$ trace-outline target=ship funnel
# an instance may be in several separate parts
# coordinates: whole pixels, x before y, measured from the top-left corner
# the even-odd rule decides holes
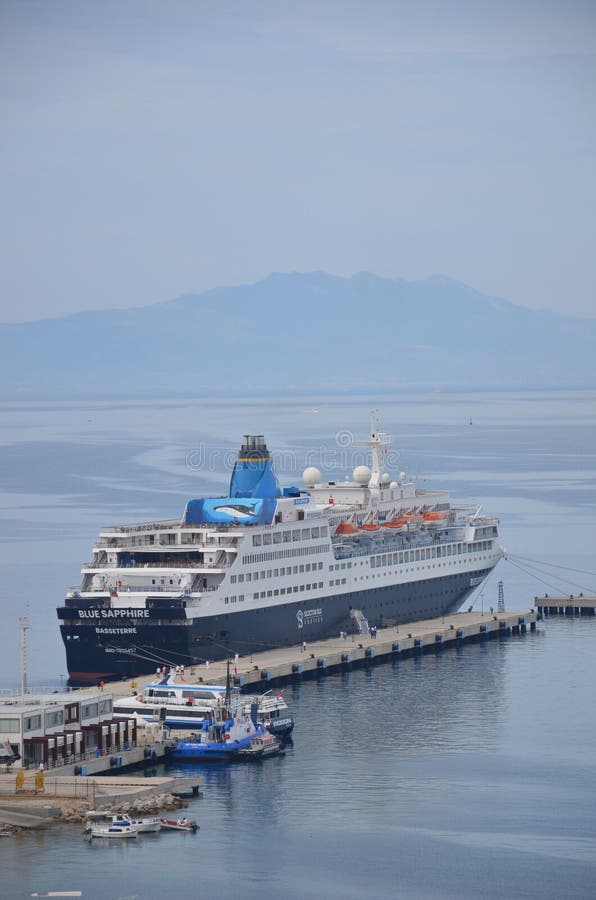
[[[271,458],[263,435],[245,435],[235,463],[230,483],[229,497],[234,498],[241,497],[276,498],[281,496],[279,485],[271,465]]]

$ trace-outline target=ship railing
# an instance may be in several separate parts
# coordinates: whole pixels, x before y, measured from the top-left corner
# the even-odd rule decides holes
[[[212,532],[225,533],[239,526],[233,523],[226,524],[220,523],[185,523],[178,519],[174,519],[130,525],[114,526],[101,528],[100,534],[105,535],[111,539],[116,535],[121,534],[131,534],[149,532],[153,531],[156,532],[175,529],[187,529],[204,530]]]
[[[180,586],[138,585],[133,586],[125,585],[117,588],[119,598],[125,595],[134,593],[150,595],[156,593],[165,593],[172,594],[174,598],[189,598],[194,595],[206,593],[218,590],[219,585],[203,587],[198,591],[193,590],[185,591],[180,591]],[[82,591],[78,588],[69,589],[66,595],[68,599],[79,599],[88,601],[93,600],[100,600],[104,601],[108,599],[106,589],[102,590]]]
[[[174,560],[170,562],[130,563],[107,563],[90,561],[83,564],[82,569],[112,569],[116,571],[135,569],[166,569],[170,570],[187,569],[210,569],[208,570],[228,568],[227,566],[213,563],[203,563],[185,562],[178,560]]]
[[[169,529],[180,526],[180,520],[176,519],[164,520],[156,522],[144,523],[129,525],[116,526],[101,528],[100,534],[112,535],[120,533],[134,533],[159,530],[165,529]]]
[[[240,541],[240,536],[234,535],[223,535],[216,538],[189,539],[183,540],[188,535],[182,535],[181,543],[165,541],[149,541],[149,534],[142,539],[129,535],[122,535],[118,537],[100,537],[95,546],[99,549],[119,550],[119,548],[141,552],[147,552],[147,549],[158,550],[165,547],[174,550],[181,548],[190,548],[194,549],[231,548],[236,549]]]

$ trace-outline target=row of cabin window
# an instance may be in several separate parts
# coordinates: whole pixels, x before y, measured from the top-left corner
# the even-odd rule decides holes
[[[272,532],[273,533],[258,534],[252,535],[253,546],[267,546],[273,544],[288,543],[303,540],[315,539],[321,537],[326,537],[328,533],[328,526],[312,526],[314,527]]]
[[[284,558],[294,558],[298,556],[313,555],[313,554],[326,553],[329,551],[329,546],[325,544],[306,547],[302,546],[285,550],[274,550],[261,553],[251,554],[246,554],[242,556],[242,562],[246,564],[255,563]]]
[[[317,563],[309,563],[270,570],[263,570],[258,572],[234,575],[230,575],[230,583],[234,584],[238,583],[254,581],[261,579],[275,577],[273,578],[282,577],[288,575],[314,571],[323,569],[323,562]]]
[[[441,546],[436,546],[407,551],[401,551],[371,558],[371,567],[378,567],[431,559],[440,558],[466,553],[480,552],[492,549],[493,541],[479,541],[469,544],[456,544]]]
[[[253,593],[253,599],[255,600],[281,596],[310,590],[323,589],[323,582],[319,582],[310,584],[291,586],[284,588],[274,589],[258,592]],[[229,603],[244,602],[245,596],[243,595],[234,596],[224,598],[225,605]]]

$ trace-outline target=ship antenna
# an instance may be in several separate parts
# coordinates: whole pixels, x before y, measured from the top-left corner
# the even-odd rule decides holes
[[[371,429],[369,439],[362,441],[353,441],[354,444],[369,447],[371,454],[371,477],[368,486],[371,490],[379,487],[381,474],[381,469],[383,462],[382,456],[391,442],[386,434],[378,431],[377,409],[370,409],[370,425]]]

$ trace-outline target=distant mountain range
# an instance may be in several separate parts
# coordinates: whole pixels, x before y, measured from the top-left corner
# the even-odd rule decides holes
[[[349,279],[318,272],[302,274],[274,274],[254,284],[218,288],[145,307],[87,312],[61,318],[0,326],[0,394],[3,398],[180,394],[199,395],[293,390],[297,392],[374,391],[451,388],[587,387],[596,385],[596,320],[531,310],[482,294],[457,281],[437,276],[414,282],[359,273]]]

